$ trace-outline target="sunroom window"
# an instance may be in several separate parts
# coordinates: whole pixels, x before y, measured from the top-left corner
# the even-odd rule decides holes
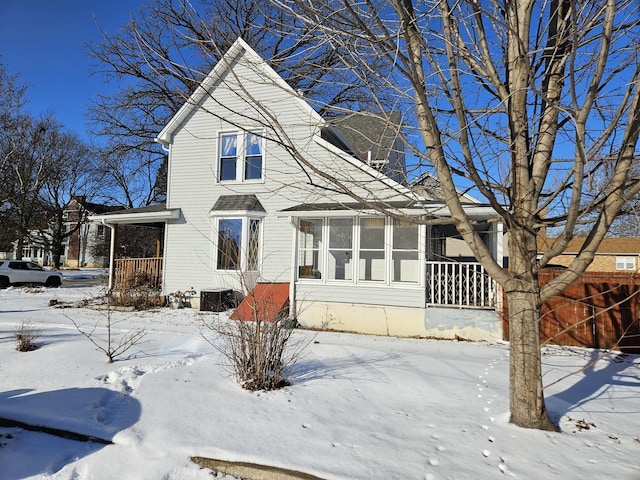
[[[376,217],[374,218],[361,218],[360,223],[359,277],[359,280],[372,281],[384,281],[386,272],[385,249],[385,219]]]
[[[393,282],[404,282],[417,283],[419,280],[419,229],[417,224],[412,223],[400,220],[394,219],[393,224],[393,248],[392,252],[393,274]]]
[[[322,252],[323,244],[322,239],[323,219],[301,219],[299,223],[298,263],[298,274],[299,278],[313,278],[318,279],[322,278],[321,263],[322,265]]]
[[[260,132],[234,132],[230,133],[221,133],[219,142],[218,180],[222,182],[229,181],[248,181],[261,180],[263,177],[264,155],[264,135]]]
[[[328,219],[329,231],[328,260],[328,278],[332,280],[353,280],[353,219],[349,218]]]
[[[425,258],[420,253],[421,237],[424,233],[424,227],[407,221],[393,220],[382,217],[325,217],[323,218],[299,218],[298,223],[298,278],[306,280],[312,279],[324,282],[336,282],[362,283],[375,282],[417,284],[421,283],[421,262]]]

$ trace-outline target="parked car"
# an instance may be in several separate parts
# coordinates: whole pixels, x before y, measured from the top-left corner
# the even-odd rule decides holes
[[[18,260],[0,260],[0,289],[9,287],[10,285],[31,284],[43,284],[48,287],[58,287],[62,284],[63,277],[60,272],[45,269],[36,263],[30,261]]]

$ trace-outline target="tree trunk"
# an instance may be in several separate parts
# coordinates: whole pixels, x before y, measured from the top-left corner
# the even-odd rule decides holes
[[[24,239],[21,235],[16,242],[15,253],[15,257],[18,261],[19,260],[23,259]]]
[[[541,312],[540,285],[534,268],[537,252],[535,234],[525,229],[515,228],[512,233],[513,240],[510,244],[510,270],[516,279],[505,289],[508,303],[510,351],[510,402],[511,422],[521,427],[548,430],[558,430],[547,414],[544,400],[540,344],[539,321]]]
[[[507,294],[509,314],[510,362],[510,400],[511,422],[521,427],[548,430],[556,430],[555,426],[548,416],[545,405],[543,392],[539,337],[539,309],[538,305],[539,295],[537,287],[531,291],[513,291]]]

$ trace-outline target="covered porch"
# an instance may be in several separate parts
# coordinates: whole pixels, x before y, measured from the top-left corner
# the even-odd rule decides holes
[[[112,229],[110,249],[109,273],[108,290],[123,292],[142,288],[157,291],[162,291],[164,272],[164,261],[163,252],[166,222],[180,218],[180,209],[167,209],[165,205],[153,205],[146,207],[118,211],[90,217],[91,221],[100,223]],[[134,227],[142,228],[147,230],[144,247],[130,249],[126,248],[127,243],[122,236],[130,236]],[[145,255],[135,256],[129,254],[140,251]]]

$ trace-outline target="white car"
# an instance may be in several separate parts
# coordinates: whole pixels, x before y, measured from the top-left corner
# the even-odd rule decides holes
[[[21,260],[0,260],[0,289],[9,287],[10,285],[29,284],[43,284],[48,287],[58,287],[62,284],[63,277],[60,272],[45,269],[33,262]]]

